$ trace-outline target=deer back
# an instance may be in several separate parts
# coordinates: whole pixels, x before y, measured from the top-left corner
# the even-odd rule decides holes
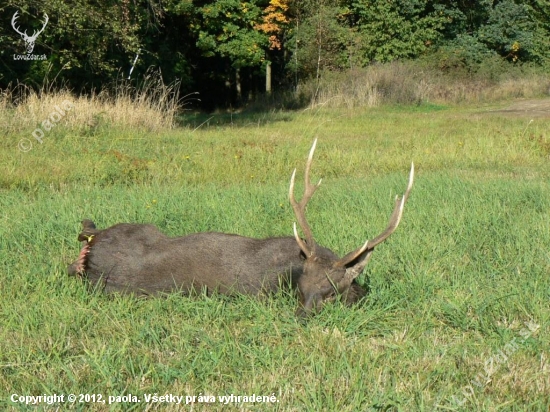
[[[78,237],[84,244],[79,258],[68,267],[70,275],[84,274],[94,284],[101,281],[106,291],[122,291],[144,294],[206,288],[210,291],[216,290],[224,294],[240,293],[257,295],[262,292],[275,292],[282,284],[294,286],[303,272],[304,255],[293,237],[279,237],[263,239],[255,239],[237,235],[213,232],[191,234],[186,236],[171,238],[163,234],[154,225],[121,223],[104,230],[97,230],[91,221],[83,221],[83,231]]]

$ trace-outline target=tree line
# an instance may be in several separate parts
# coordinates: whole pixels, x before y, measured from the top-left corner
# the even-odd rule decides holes
[[[442,70],[473,70],[485,61],[495,59],[514,65],[524,64],[546,66],[550,60],[550,3],[546,0],[434,0],[299,0],[221,0],[217,1],[191,0],[94,0],[54,1],[36,0],[18,1],[8,0],[0,9],[0,89],[22,83],[30,87],[43,87],[44,78],[80,92],[96,91],[124,81],[139,82],[152,70],[160,73],[164,82],[180,81],[181,93],[199,92],[205,108],[241,104],[266,90],[265,74],[270,71],[274,90],[292,90],[300,82],[319,77],[327,71],[343,71],[396,60],[428,58]],[[45,16],[49,16],[47,25],[37,37],[33,53],[47,56],[42,60],[24,59],[18,56],[29,54],[21,32],[30,36],[44,26]]]

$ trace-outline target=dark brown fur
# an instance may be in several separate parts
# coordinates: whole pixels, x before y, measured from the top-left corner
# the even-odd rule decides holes
[[[85,275],[91,283],[109,292],[115,291],[139,294],[151,294],[204,289],[230,295],[236,293],[252,295],[275,292],[283,285],[299,289],[304,269],[305,257],[294,237],[281,237],[258,239],[229,234],[211,232],[191,234],[186,236],[171,238],[163,234],[154,225],[121,223],[99,231],[91,220],[85,220],[78,239],[83,242],[83,250],[78,259],[67,268],[70,275]],[[344,295],[345,303],[350,304],[361,298],[366,292],[355,282],[348,294]],[[337,259],[336,255],[328,249],[319,247],[319,253],[329,259]],[[300,290],[301,295],[308,294],[306,290]]]

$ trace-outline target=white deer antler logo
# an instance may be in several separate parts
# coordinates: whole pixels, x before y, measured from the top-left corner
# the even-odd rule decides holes
[[[32,36],[27,35],[26,30],[22,33],[16,26],[16,21],[18,17],[18,11],[16,11],[13,16],[11,21],[13,29],[20,35],[26,44],[27,54],[31,54],[34,48],[36,40],[39,34],[43,32],[49,20],[48,15],[44,12],[44,20],[43,25],[41,29],[37,31],[35,30]]]

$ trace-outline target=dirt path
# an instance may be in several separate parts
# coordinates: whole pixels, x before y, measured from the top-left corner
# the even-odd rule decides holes
[[[507,107],[502,109],[488,111],[492,113],[508,114],[511,116],[522,116],[536,118],[550,118],[550,97],[545,99],[539,99],[519,100]]]

